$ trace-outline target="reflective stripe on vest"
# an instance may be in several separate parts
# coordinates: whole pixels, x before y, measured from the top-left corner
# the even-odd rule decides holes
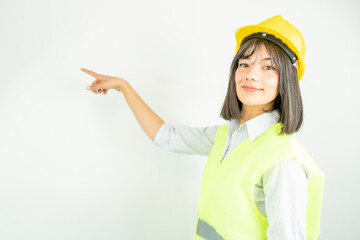
[[[250,240],[265,240],[268,226],[267,218],[260,213],[256,206],[254,199],[254,189],[258,180],[266,170],[283,160],[291,158],[301,163],[309,171],[308,193],[306,219],[307,240],[316,240],[320,232],[320,219],[325,175],[293,135],[279,135],[283,123],[276,123],[251,142],[248,138],[222,160],[225,150],[227,135],[227,124],[221,125],[218,130],[213,147],[210,153],[203,172],[201,186],[201,193],[196,226],[193,238],[197,240],[203,239]]]
[[[217,233],[215,228],[203,220],[202,219],[198,219],[197,227],[196,232],[197,235],[207,240],[224,240],[224,239],[221,235]]]

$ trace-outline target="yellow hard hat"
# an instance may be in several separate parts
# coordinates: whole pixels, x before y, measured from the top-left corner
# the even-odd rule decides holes
[[[293,64],[297,67],[298,81],[302,78],[305,70],[305,42],[303,37],[301,33],[295,26],[291,24],[281,16],[277,15],[262,22],[256,25],[250,25],[242,27],[236,30],[235,34],[236,42],[237,40],[236,53],[239,49],[241,44],[248,40],[252,38],[263,38],[273,42],[283,49],[290,59]]]

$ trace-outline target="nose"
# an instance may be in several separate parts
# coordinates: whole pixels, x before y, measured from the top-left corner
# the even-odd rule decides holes
[[[246,80],[253,80],[257,81],[259,76],[259,73],[257,67],[255,65],[251,65],[253,66],[248,67],[248,71],[247,71],[245,76],[246,78]]]

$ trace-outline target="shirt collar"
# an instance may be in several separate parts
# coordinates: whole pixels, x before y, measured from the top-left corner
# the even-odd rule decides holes
[[[237,119],[231,119],[229,125],[229,129],[231,129],[231,131],[240,131],[241,127],[246,127],[250,140],[252,141],[254,140],[274,124],[278,122],[280,116],[278,108],[273,110],[259,115],[247,121],[240,126],[239,125],[240,121]]]

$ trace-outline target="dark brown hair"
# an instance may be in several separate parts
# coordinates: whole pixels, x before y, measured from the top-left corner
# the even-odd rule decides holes
[[[279,109],[280,115],[279,121],[283,124],[282,130],[280,134],[291,134],[298,131],[301,127],[303,123],[303,107],[300,89],[298,80],[296,67],[292,65],[290,60],[283,50],[273,43],[264,39],[255,38],[249,40],[242,44],[233,59],[230,69],[228,88],[220,116],[226,120],[235,119],[240,119],[240,116],[242,108],[242,102],[238,99],[236,91],[235,74],[238,64],[238,59],[245,57],[250,57],[259,47],[262,43],[264,45],[271,58],[274,58],[279,72],[279,95],[275,98],[274,109]]]

